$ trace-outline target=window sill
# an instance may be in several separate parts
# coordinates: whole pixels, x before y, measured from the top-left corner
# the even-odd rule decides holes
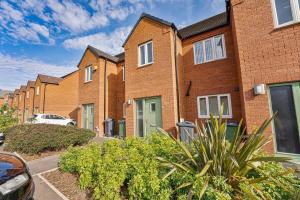
[[[151,63],[146,64],[142,65],[140,65],[136,68],[142,68],[147,67],[153,64],[153,62]]]
[[[221,61],[227,59],[227,57],[225,57],[223,58],[215,59],[210,61],[206,61],[202,63],[194,63],[194,65],[201,65],[211,63],[218,61]]]
[[[210,116],[198,116],[199,119],[210,119]],[[231,116],[224,116],[223,114],[222,119],[231,119],[234,117],[230,115]],[[215,118],[219,118],[219,116],[212,116]]]
[[[88,81],[85,81],[84,84],[86,84],[92,82],[92,80]]]
[[[286,23],[281,25],[275,26],[274,31],[280,30],[286,28],[291,27],[295,25],[300,24],[300,21],[291,21],[293,22]]]

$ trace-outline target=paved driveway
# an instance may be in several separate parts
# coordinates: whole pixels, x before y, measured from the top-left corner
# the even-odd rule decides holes
[[[52,156],[51,156],[27,162],[29,168],[35,184],[35,188],[34,199],[37,200],[43,200],[47,199],[56,200],[67,200],[67,198],[50,183],[43,177],[43,174],[57,169],[58,165],[58,160],[59,156],[58,155],[54,155]]]

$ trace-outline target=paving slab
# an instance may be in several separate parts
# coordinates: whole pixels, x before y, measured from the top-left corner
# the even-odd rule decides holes
[[[58,167],[59,155],[54,155],[46,157],[40,159],[34,160],[27,162],[27,164],[30,170],[30,173],[33,175],[47,171]]]
[[[39,176],[33,176],[34,184],[35,182],[35,187],[34,200],[63,200],[57,193],[50,188],[48,184],[43,181]]]

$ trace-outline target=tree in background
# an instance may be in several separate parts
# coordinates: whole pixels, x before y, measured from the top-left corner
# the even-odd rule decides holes
[[[16,113],[16,109],[14,108],[9,107],[7,104],[4,104],[0,109],[0,132],[5,132],[5,130],[17,124],[18,123],[18,119]]]

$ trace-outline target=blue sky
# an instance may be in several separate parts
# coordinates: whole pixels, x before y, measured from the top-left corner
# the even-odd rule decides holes
[[[91,45],[109,53],[114,54],[122,52],[122,44],[142,12],[145,12],[174,23],[180,28],[191,24],[219,13],[225,10],[225,0],[75,0],[0,0],[0,88],[13,90],[22,84],[26,84],[27,80],[35,80],[38,73],[56,76],[61,76],[76,69],[76,66],[80,59],[87,45]]]

